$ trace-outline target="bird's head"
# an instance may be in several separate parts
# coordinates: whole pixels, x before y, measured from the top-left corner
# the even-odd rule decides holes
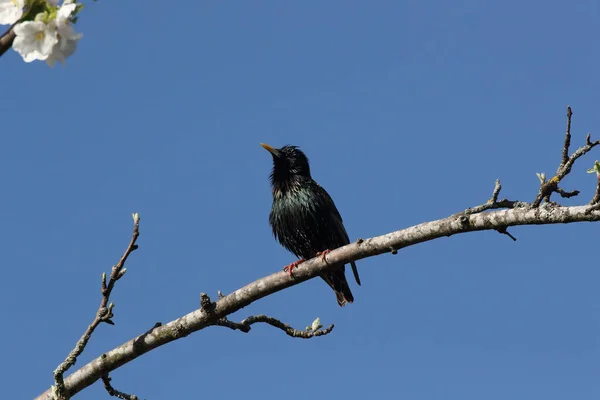
[[[299,184],[304,180],[311,179],[309,161],[307,157],[297,146],[287,145],[277,149],[261,142],[261,146],[271,153],[273,160],[273,169],[270,177],[273,187],[281,190],[289,187],[295,184]]]

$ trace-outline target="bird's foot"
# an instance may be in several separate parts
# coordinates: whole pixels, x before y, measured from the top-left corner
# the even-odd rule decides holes
[[[293,276],[292,272],[293,268],[297,267],[300,264],[305,261],[304,259],[300,259],[284,267],[284,272],[289,272],[290,277]]]
[[[327,249],[325,250],[316,254],[317,256],[321,256],[322,261],[326,261],[326,255],[332,250]]]

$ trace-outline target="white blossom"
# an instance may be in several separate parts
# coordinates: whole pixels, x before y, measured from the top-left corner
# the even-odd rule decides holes
[[[71,17],[71,15],[75,10],[77,6],[77,4],[71,1],[65,1],[60,8],[57,13],[57,20],[61,20],[63,22],[67,20]]]
[[[0,25],[13,24],[21,18],[23,14],[23,10],[25,6],[25,0],[0,0]]]
[[[82,38],[82,34],[76,33],[70,20],[71,15],[77,6],[75,3],[65,1],[58,11],[57,13],[56,20],[51,22],[57,31],[58,43],[54,45],[51,53],[46,61],[52,68],[57,61],[59,61],[64,65],[66,58],[73,54],[75,52],[78,40]]]
[[[36,60],[46,60],[53,50],[53,47],[58,43],[57,30],[51,24],[47,24],[41,21],[28,21],[17,24],[14,28],[14,32],[16,36],[13,43],[13,47],[23,58],[25,62],[30,62]]]

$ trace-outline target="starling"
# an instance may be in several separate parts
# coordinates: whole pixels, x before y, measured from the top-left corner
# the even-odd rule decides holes
[[[325,189],[311,178],[308,157],[296,146],[287,145],[278,149],[262,143],[260,144],[273,155],[273,168],[270,178],[272,188],[273,202],[269,220],[274,235],[281,245],[298,257],[298,261],[292,263],[283,269],[292,275],[292,269],[304,261],[320,254],[324,259],[328,251],[350,243],[348,235],[343,224],[342,218],[333,201]],[[334,291],[339,305],[343,307],[347,303],[352,303],[354,299],[345,276],[345,265],[343,265],[320,276]],[[355,262],[350,262],[357,284],[361,285]]]

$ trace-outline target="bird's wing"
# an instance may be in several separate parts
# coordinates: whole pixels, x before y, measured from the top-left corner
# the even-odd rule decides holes
[[[336,247],[340,247],[350,243],[349,237],[343,223],[343,220],[333,200],[324,188],[317,184],[320,193],[322,197],[325,202],[327,207],[331,212],[332,222],[335,227],[337,231],[337,237],[339,241]],[[361,283],[356,264],[353,260],[351,264],[352,271],[356,281],[360,287]]]

